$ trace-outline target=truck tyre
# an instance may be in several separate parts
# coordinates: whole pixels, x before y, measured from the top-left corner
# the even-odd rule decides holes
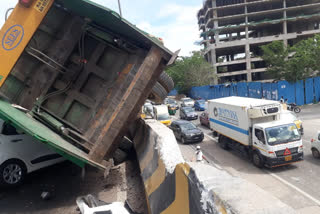
[[[118,165],[124,162],[128,159],[128,154],[124,151],[120,149],[118,149],[114,152],[113,156],[114,164],[117,165]]]
[[[228,141],[227,137],[226,137],[222,135],[219,136],[219,141],[218,141],[221,148],[225,149],[223,150],[228,150],[229,149],[228,145]]]
[[[314,158],[319,159],[320,158],[320,154],[318,150],[314,148],[312,150],[312,154]]]
[[[259,168],[262,168],[264,164],[263,161],[263,160],[261,156],[258,152],[253,152],[252,157],[252,161],[255,166]]]
[[[124,152],[128,153],[132,152],[133,148],[133,144],[131,140],[129,140],[126,136],[124,137],[123,138],[119,145],[119,149],[123,150]]]
[[[212,133],[214,137],[218,137],[218,133],[215,131],[212,132]],[[210,122],[209,124],[209,128],[212,128],[210,126]]]
[[[170,76],[169,77],[167,73],[163,72],[162,72],[158,80],[158,81],[163,87],[164,88],[165,88],[167,92],[169,92],[174,89],[174,83],[171,77]]]
[[[158,103],[162,103],[162,102],[166,97],[168,93],[164,87],[158,82],[156,82],[156,83],[152,89],[151,95],[150,99]]]

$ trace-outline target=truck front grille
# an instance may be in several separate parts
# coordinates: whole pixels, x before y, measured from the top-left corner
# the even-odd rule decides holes
[[[277,157],[281,157],[285,155],[284,154],[285,150],[280,150],[275,152],[277,156]],[[292,155],[293,154],[294,154],[298,152],[298,147],[294,147],[294,148],[289,149]]]

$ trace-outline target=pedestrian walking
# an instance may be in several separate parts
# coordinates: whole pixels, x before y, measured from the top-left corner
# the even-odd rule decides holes
[[[205,156],[203,154],[199,145],[198,147],[197,145],[195,154],[196,156],[196,161],[199,162],[203,163],[204,158],[209,164],[209,162]]]

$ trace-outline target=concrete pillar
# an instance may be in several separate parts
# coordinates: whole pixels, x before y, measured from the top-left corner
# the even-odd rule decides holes
[[[216,55],[216,51],[217,50],[213,49],[211,51],[211,64],[213,65],[214,71],[213,71],[216,75],[217,73],[217,69],[216,62],[217,64]],[[219,43],[219,31],[217,31],[218,27],[219,27],[218,22],[216,19],[214,22],[214,29],[216,29],[214,37],[215,39],[215,43]],[[212,7],[214,8],[213,13],[213,18],[217,18],[218,17],[216,7],[216,0],[212,0]],[[218,84],[218,79],[215,79],[213,83],[210,84]]]
[[[219,31],[215,31],[215,42],[218,43],[219,43]],[[219,26],[218,23],[218,22],[216,19],[214,22],[214,29],[215,29],[217,30]],[[215,9],[213,11],[213,17],[214,19],[218,17],[217,12],[217,10]],[[212,4],[213,8],[217,8],[216,7],[216,0],[212,0]]]
[[[283,0],[283,7],[285,10],[283,12],[283,20],[284,18],[283,25],[283,33],[285,36],[288,32],[287,31],[287,19],[286,21],[287,15],[286,8],[287,8],[286,4],[286,0]],[[288,40],[287,39],[283,39],[285,40],[283,41],[285,46],[287,47],[288,43]]]
[[[250,50],[250,46],[248,42],[248,40],[245,46],[246,65],[247,75],[247,82],[251,82],[252,81],[251,66],[251,61]],[[248,21],[248,15],[247,17],[248,9],[246,4],[245,7],[245,23],[246,25],[245,30],[245,34],[247,40],[249,38]],[[247,0],[244,0],[245,3],[247,3]]]
[[[248,23],[248,19],[247,12],[248,14],[247,5],[245,5],[245,26],[246,24],[245,29],[245,36],[247,40],[249,38]],[[245,3],[248,1],[244,0]]]
[[[211,64],[213,65],[214,71],[213,71],[216,75],[217,73],[217,69],[216,62],[217,64],[216,55],[216,51],[217,50],[213,49],[211,51]],[[218,84],[218,79],[215,79],[213,83],[210,84]]]
[[[250,82],[252,81],[251,66],[250,48],[250,46],[248,42],[245,46],[246,62],[247,77],[247,81]]]

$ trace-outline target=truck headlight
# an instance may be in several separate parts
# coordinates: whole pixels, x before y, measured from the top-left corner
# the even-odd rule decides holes
[[[303,151],[303,145],[302,145],[298,147],[298,153],[302,153]]]
[[[276,153],[272,151],[268,151],[268,153],[269,157],[274,158],[276,158]]]

